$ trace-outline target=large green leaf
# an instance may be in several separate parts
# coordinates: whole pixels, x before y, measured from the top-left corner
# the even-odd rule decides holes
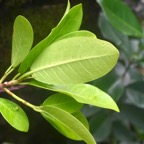
[[[95,140],[94,139],[86,127],[75,117],[62,109],[59,108],[51,105],[49,106],[47,105],[42,107],[43,112],[41,113],[46,120],[52,124],[54,128],[55,128],[61,133],[67,137],[74,140],[82,140],[86,142],[88,144],[96,144]]]
[[[125,3],[120,0],[97,0],[100,5],[105,13],[108,19],[112,25],[118,29],[118,30],[127,35],[139,37],[143,37],[142,30],[140,24],[136,18],[134,14],[129,7]]]
[[[62,36],[68,33],[79,30],[81,24],[82,18],[82,6],[83,5],[79,4],[70,9],[69,12],[67,9],[66,11],[62,19],[59,23],[51,32],[46,38],[36,45],[25,59],[20,66],[19,71],[20,73],[24,73],[32,64],[39,54],[53,42]],[[66,8],[68,9],[70,8]]]
[[[60,40],[52,44],[44,50],[40,54],[34,62],[31,67],[31,69],[32,77],[38,81],[50,84],[72,84],[88,82],[98,78],[101,77],[107,73],[114,67],[117,62],[117,61],[119,54],[118,50],[110,43],[106,41],[100,40],[95,38],[87,37],[70,37],[72,38],[68,38]]]
[[[67,96],[63,94],[58,93],[56,94],[55,94],[49,97],[44,101],[43,105],[50,105],[61,108],[62,109],[70,113],[73,113],[78,111],[82,108],[82,104],[79,103],[72,98]]]
[[[0,98],[0,112],[7,122],[16,129],[20,131],[27,132],[29,128],[29,122],[27,116],[23,110],[22,110],[20,106],[19,106],[15,103],[9,100],[2,98]]]
[[[14,30],[13,34],[12,43],[12,57],[11,62],[13,67],[15,67],[19,65],[25,58],[28,54],[31,48],[33,41],[33,30],[31,25],[27,19],[22,16],[19,15],[15,20],[14,25],[13,32]]]
[[[110,96],[101,90],[96,87],[93,86],[88,84],[83,84],[67,85],[50,85],[42,83],[35,81],[33,81],[29,83],[31,85],[46,89],[63,93],[72,97],[77,101],[81,103],[89,104],[92,105],[104,108],[113,109],[111,110],[119,111],[119,109],[116,104]]]

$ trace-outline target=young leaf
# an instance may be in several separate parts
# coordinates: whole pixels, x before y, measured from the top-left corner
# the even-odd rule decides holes
[[[78,37],[73,37],[60,40],[52,44],[44,50],[39,55],[32,65],[31,68],[32,77],[38,81],[45,83],[52,84],[72,84],[88,82],[103,76],[104,75],[110,71],[115,65],[117,61],[119,54],[118,50],[110,43],[106,41],[100,40],[95,38],[87,37],[80,37],[76,36]]]
[[[77,101],[81,103],[88,104],[100,107],[114,110],[118,112],[119,112],[119,109],[113,99],[107,94],[101,90],[94,86],[88,84],[84,84],[66,85],[50,85],[38,82],[39,81],[32,81],[28,83],[28,84],[42,88],[58,92],[65,94],[72,97]]]
[[[15,20],[14,25],[13,32],[14,30],[13,34],[12,43],[12,55],[11,62],[13,67],[17,67],[25,58],[28,54],[32,46],[33,40],[33,30],[31,25],[27,19],[22,16],[19,15]]]
[[[27,116],[23,110],[22,110],[20,106],[19,106],[15,103],[9,100],[2,98],[0,98],[0,112],[7,122],[16,129],[20,131],[27,132],[29,128],[29,122]]]
[[[45,107],[43,104],[42,111],[43,109],[42,115],[47,121],[51,123],[51,125],[55,128],[61,133],[65,136],[71,139],[76,140],[82,140],[86,142],[88,144],[96,144],[95,140],[94,139],[86,127],[77,119],[66,111],[57,107],[50,105],[51,106],[46,105]]]
[[[115,27],[120,31],[125,34],[130,36],[143,37],[141,25],[140,27],[140,24],[136,18],[134,14],[131,10],[123,1],[119,0],[97,0],[100,5],[105,13],[107,17],[111,24]]]
[[[57,41],[60,40],[67,38],[76,37],[87,37],[96,38],[96,35],[93,33],[89,31],[83,30],[78,30],[80,31],[76,31],[66,34],[58,39],[57,40]]]
[[[66,111],[70,113],[73,113],[80,110],[82,108],[82,104],[79,103],[72,98],[67,96],[67,95],[62,94],[58,93],[56,94],[55,94],[49,97],[44,101],[43,105],[51,105],[57,107]]]
[[[70,9],[69,11],[64,14],[64,16],[58,25],[53,29],[52,30],[50,34],[43,40],[35,46],[29,54],[22,63],[19,68],[19,72],[22,73],[24,73],[32,64],[40,53],[46,48],[53,42],[62,36],[68,33],[79,30],[81,24],[82,18],[82,6],[83,5],[79,4]]]

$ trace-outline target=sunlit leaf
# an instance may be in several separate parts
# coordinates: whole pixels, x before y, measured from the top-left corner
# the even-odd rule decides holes
[[[119,0],[97,0],[100,5],[105,13],[106,15],[106,16],[112,25],[118,29],[118,30],[127,35],[139,37],[143,37],[141,25],[140,27],[140,24],[136,18],[136,17],[129,7],[129,6],[124,3],[123,1]]]
[[[75,31],[67,34],[63,36],[56,40],[66,39],[64,38],[78,37],[76,36],[81,37],[89,37],[96,38],[96,35],[93,33],[89,31],[83,30],[78,30],[80,31]]]
[[[58,92],[63,93],[72,97],[77,101],[81,103],[88,104],[100,107],[105,108],[111,109],[119,112],[119,108],[118,107],[112,98],[107,94],[101,90],[96,87],[93,86],[88,84],[84,84],[66,85],[50,85],[38,82],[39,81],[33,81],[29,83],[28,84],[42,88]]]
[[[46,105],[51,105],[62,109],[70,113],[73,113],[80,110],[82,106],[83,105],[79,103],[72,98],[67,96],[63,94],[58,93],[56,94],[55,94],[49,97],[44,101],[43,105],[48,106]]]
[[[29,122],[27,116],[23,110],[22,110],[20,106],[19,106],[15,103],[9,100],[2,98],[0,98],[0,112],[7,122],[16,129],[20,131],[27,132],[29,128]]]
[[[40,54],[36,59],[32,65],[31,68],[32,77],[38,81],[50,84],[72,84],[88,82],[98,78],[101,77],[106,74],[114,67],[117,62],[117,61],[119,54],[118,50],[110,43],[106,41],[100,40],[95,38],[87,37],[73,37],[69,38],[63,39],[52,44],[44,50]]]
[[[89,131],[89,125],[88,121],[83,113],[79,111],[76,112],[72,114],[72,115],[78,119]]]
[[[43,111],[42,113],[43,117],[49,122],[50,122],[53,127],[55,128],[61,133],[65,136],[71,139],[76,140],[82,140],[86,142],[88,144],[96,144],[96,143],[92,136],[88,130],[78,119],[67,112],[57,107],[50,105],[52,106],[47,106],[49,105],[41,107]]]
[[[19,71],[20,73],[24,73],[32,64],[39,54],[53,42],[62,36],[71,32],[79,30],[81,24],[83,12],[82,14],[82,5],[80,4],[75,6],[68,11],[69,8],[67,7],[66,13],[64,15],[62,19],[59,23],[51,32],[46,38],[36,45],[25,59],[20,66]]]
[[[19,65],[25,58],[28,54],[32,46],[33,40],[33,30],[31,25],[27,19],[22,16],[19,15],[15,20],[14,25],[13,31],[12,46],[12,57],[11,62],[13,67],[15,67]]]

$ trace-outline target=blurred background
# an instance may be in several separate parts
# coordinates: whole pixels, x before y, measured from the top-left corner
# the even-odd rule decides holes
[[[83,21],[80,29],[88,30],[96,34],[98,38],[107,40],[113,43],[120,51],[121,55],[117,65],[111,72],[102,78],[101,78],[90,83],[100,88],[104,91],[110,94],[117,103],[120,108],[121,112],[117,113],[110,110],[103,109],[86,105],[83,107],[82,111],[88,119],[90,125],[90,129],[98,144],[142,144],[144,139],[144,88],[143,73],[144,75],[143,61],[139,62],[139,58],[143,57],[144,54],[142,48],[144,47],[143,42],[135,38],[130,38],[119,35],[117,40],[115,41],[108,37],[109,32],[107,28],[108,22],[104,23],[101,18],[102,11],[96,0],[70,0],[71,6],[82,3],[83,7]],[[11,54],[11,49],[13,25],[16,16],[22,15],[28,19],[32,26],[34,31],[34,45],[36,44],[48,35],[53,27],[55,27],[63,15],[67,4],[67,0],[0,0],[0,74],[1,76],[10,64]],[[19,103],[26,112],[29,118],[30,124],[30,130],[26,133],[20,132],[14,129],[0,116],[0,144],[75,144],[85,144],[81,142],[72,141],[66,138],[55,130],[46,120],[42,118],[40,114],[35,112],[34,111]],[[28,86],[14,93],[36,105],[40,105],[52,92]],[[132,10],[141,24],[143,24],[144,16],[144,0],[125,0],[125,2]],[[132,57],[134,59],[129,59],[125,53],[126,47],[129,47],[128,52]],[[6,94],[0,93],[0,97],[5,97],[10,99]],[[123,42],[123,46],[118,44],[119,41]]]

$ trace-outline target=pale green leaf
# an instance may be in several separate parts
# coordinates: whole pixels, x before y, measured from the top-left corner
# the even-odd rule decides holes
[[[22,16],[19,15],[15,20],[13,30],[12,47],[12,55],[11,62],[13,67],[15,67],[19,65],[25,58],[28,54],[32,46],[33,40],[33,30],[31,25],[27,19]]]
[[[76,37],[87,37],[96,38],[96,35],[93,33],[89,31],[83,30],[78,30],[80,31],[76,31],[66,34],[58,39],[57,40],[57,41],[60,40],[67,38]]]
[[[83,12],[82,14],[82,5],[80,4],[75,6],[68,11],[67,9],[66,12],[64,15],[64,16],[60,22],[51,32],[46,38],[36,45],[25,59],[20,66],[19,71],[20,73],[24,73],[32,64],[39,54],[52,43],[59,38],[64,35],[71,32],[79,30],[81,24]]]
[[[88,84],[84,84],[66,85],[50,85],[38,82],[39,81],[32,81],[28,83],[28,84],[42,88],[58,92],[68,95],[72,97],[77,101],[81,103],[88,104],[100,107],[114,110],[118,112],[119,112],[119,108],[118,107],[114,101],[109,95],[98,88],[94,86]]]
[[[76,112],[72,114],[72,115],[78,119],[89,131],[89,125],[88,121],[83,113],[79,111]]]
[[[88,82],[98,78],[101,77],[106,74],[114,67],[117,62],[119,54],[118,50],[110,43],[109,42],[94,38],[88,37],[70,37],[72,38],[68,38],[60,40],[52,44],[44,50],[40,54],[34,62],[31,67],[31,69],[32,77],[37,80],[44,83],[53,84],[72,84]]]
[[[138,21],[136,17],[132,11],[129,7],[129,6],[124,3],[123,1],[119,0],[97,0],[100,5],[105,13],[105,14],[112,25],[120,31],[125,34],[130,36],[143,37],[142,29],[139,22]]]
[[[67,95],[62,94],[58,93],[56,94],[55,94],[49,97],[45,100],[43,104],[44,106],[51,105],[57,107],[66,111],[70,113],[73,113],[80,110],[82,108],[82,104],[79,103],[72,98],[67,96]]]
[[[73,116],[67,112],[57,107],[53,106],[43,106],[42,108],[43,112],[41,113],[46,120],[51,123],[52,126],[61,133],[65,136],[71,139],[76,140],[82,140],[86,142],[88,144],[96,144],[95,140],[94,139],[86,127],[77,119]]]
[[[15,103],[9,100],[2,98],[0,98],[0,112],[7,122],[16,129],[20,131],[27,132],[29,128],[29,122],[27,116],[23,110],[22,110],[20,106],[19,106]]]

